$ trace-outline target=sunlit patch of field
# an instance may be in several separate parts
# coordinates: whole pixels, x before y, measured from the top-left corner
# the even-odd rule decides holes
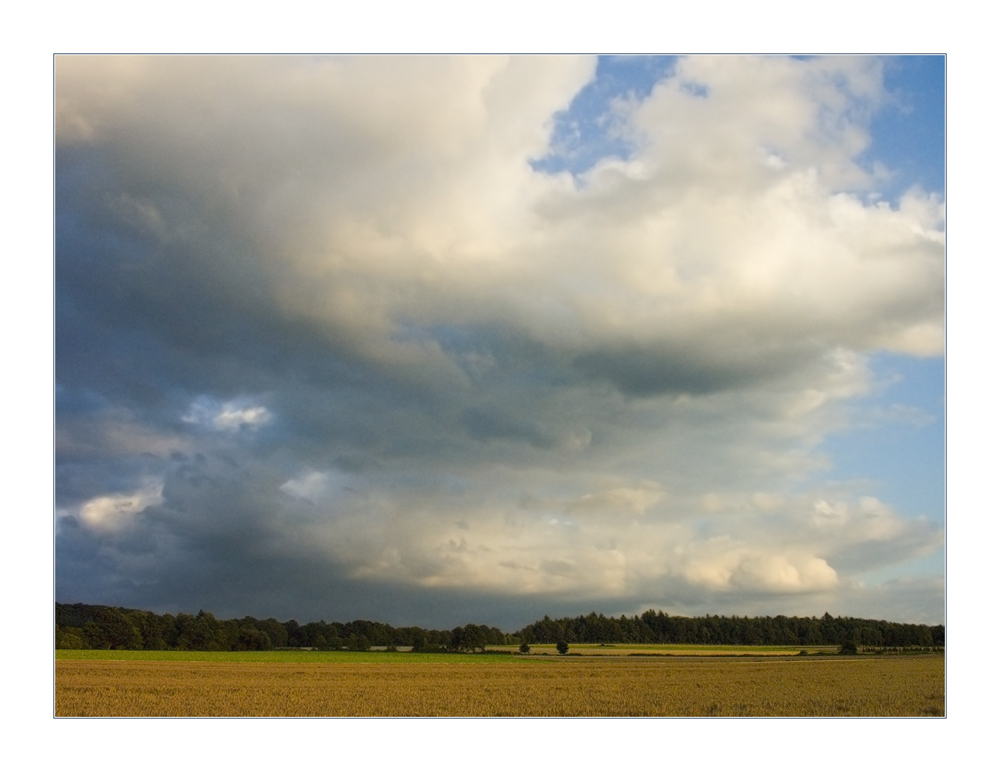
[[[489,662],[499,663],[510,662],[513,658],[507,653],[499,654],[425,653],[370,651],[365,652],[298,650],[231,652],[192,651],[73,650],[55,650],[55,660],[146,661],[248,663],[329,663],[345,664],[384,663],[470,663],[483,664]]]
[[[470,664],[443,658],[433,663],[301,663],[57,660],[56,665],[55,715],[63,716],[944,716],[944,658],[939,656],[892,657],[805,657],[781,659],[705,658],[582,658],[556,657]]]
[[[370,651],[365,652],[296,650],[233,652],[185,651],[66,650],[54,650],[57,659],[243,662],[331,662],[344,663],[429,662],[474,662],[482,665],[485,661],[505,662],[512,658],[547,656],[560,656],[554,644],[531,644],[529,655],[521,655],[517,645],[487,647],[491,653],[479,654]],[[669,644],[571,644],[568,656],[620,656],[661,655],[684,656],[782,656],[797,655],[804,650],[809,654],[825,653],[830,654],[837,652],[837,646],[748,646]]]
[[[798,655],[803,650],[810,654],[837,652],[838,646],[775,646],[711,645],[678,644],[569,644],[569,653],[585,656],[610,656],[651,655],[655,654],[679,656],[780,656]],[[556,644],[531,644],[530,655],[558,655]],[[508,650],[516,653],[519,646],[490,646],[491,650]]]

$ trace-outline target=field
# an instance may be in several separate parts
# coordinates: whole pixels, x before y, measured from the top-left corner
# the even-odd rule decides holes
[[[838,646],[763,646],[668,644],[574,644],[570,645],[570,653],[591,656],[662,655],[683,656],[782,656],[798,655],[803,650],[810,654],[832,654],[837,652]],[[531,656],[544,655],[558,655],[556,644],[531,644]],[[497,646],[490,649],[506,650],[512,653],[518,650],[518,646]]]
[[[396,662],[412,664],[416,662],[430,663],[455,662],[483,664],[487,662],[506,663],[513,661],[559,656],[555,644],[532,644],[529,656],[520,654],[517,646],[491,646],[487,653],[473,654],[451,653],[444,655],[437,653],[388,652],[375,650],[364,652],[342,651],[292,650],[234,652],[176,651],[55,650],[55,659],[147,660],[152,661],[277,662],[370,663]],[[573,644],[570,655],[615,657],[648,655],[677,656],[785,656],[796,655],[803,650],[810,654],[833,654],[838,650],[835,646],[759,646],[656,644]]]
[[[430,663],[463,663],[467,664],[508,663],[516,659],[506,653],[497,655],[451,653],[447,654],[371,651],[364,652],[342,651],[289,650],[239,652],[175,651],[55,650],[55,660],[150,661],[240,663],[313,663],[336,664],[397,663],[401,664]]]
[[[779,657],[639,657],[461,656],[370,653],[264,652],[271,661],[233,661],[234,655],[187,652],[99,652],[122,659],[83,659],[84,652],[60,652],[55,669],[55,715],[68,716],[944,716],[944,660],[943,656]],[[124,656],[156,653],[156,660]],[[167,658],[165,654],[184,656],[184,660]]]

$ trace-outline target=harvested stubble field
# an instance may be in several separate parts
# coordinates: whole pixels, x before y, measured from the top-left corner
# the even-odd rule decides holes
[[[714,716],[940,716],[944,714],[944,658],[939,656],[757,659],[743,658],[594,658],[472,663],[260,663],[57,660],[55,679],[55,712],[57,716]]]

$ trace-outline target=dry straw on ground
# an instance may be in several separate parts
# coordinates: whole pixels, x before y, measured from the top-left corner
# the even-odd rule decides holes
[[[944,659],[940,657],[866,657],[862,658],[734,659],[586,659],[502,664],[290,664],[61,660],[56,662],[55,712],[57,716],[939,716],[944,714]]]

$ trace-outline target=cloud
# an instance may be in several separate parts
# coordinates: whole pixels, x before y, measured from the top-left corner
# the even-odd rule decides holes
[[[678,604],[707,609],[716,601],[844,592],[856,578],[940,548],[940,528],[901,516],[877,501],[829,491],[811,477],[828,462],[815,451],[821,439],[850,418],[844,404],[873,387],[867,359],[875,351],[938,356],[943,348],[943,201],[915,188],[894,205],[878,197],[879,176],[860,165],[868,120],[882,102],[880,63],[876,59],[684,58],[645,97],[616,102],[609,124],[632,147],[629,157],[607,156],[576,176],[532,168],[548,151],[556,116],[596,73],[589,57],[59,57],[56,66],[56,257],[57,501],[67,518],[57,540],[57,592],[144,605],[182,603],[208,607],[207,581],[219,611],[332,616],[341,608],[424,608],[429,618],[458,623],[439,604],[471,609],[477,596],[509,609],[516,598],[546,598],[551,603]],[[135,495],[149,479],[163,480],[162,501]],[[100,575],[88,576],[98,553],[94,533],[106,521]]]
[[[253,404],[253,401],[245,398],[229,401],[219,404],[210,398],[200,397],[194,401],[182,419],[185,423],[204,425],[220,431],[238,431],[245,427],[252,429],[267,423],[272,417],[265,406]]]
[[[84,525],[97,530],[121,530],[138,513],[142,511],[148,506],[158,503],[161,497],[161,485],[154,481],[148,482],[144,487],[130,493],[96,497],[85,502],[79,508],[79,519]]]

